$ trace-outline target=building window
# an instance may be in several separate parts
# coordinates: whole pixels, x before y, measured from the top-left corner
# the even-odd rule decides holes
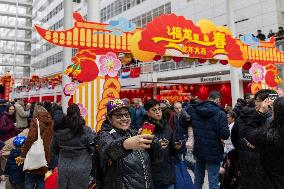
[[[151,22],[154,18],[163,14],[170,14],[171,12],[171,3],[167,3],[167,4],[161,6],[150,11],[132,19],[131,21],[136,24],[137,27],[141,27],[144,28],[148,22]]]
[[[46,22],[56,15],[57,14],[63,9],[63,2],[62,2],[57,6],[53,9],[53,10],[49,12],[49,14],[42,19],[41,22],[45,23]]]
[[[101,17],[101,22],[105,22],[105,21],[122,13],[123,12],[128,10],[135,6],[140,4],[146,0],[117,0],[112,3],[101,9],[100,13]]]

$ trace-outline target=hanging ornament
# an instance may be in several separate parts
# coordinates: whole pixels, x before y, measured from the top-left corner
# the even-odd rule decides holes
[[[249,70],[251,67],[251,62],[246,62],[243,67],[244,70]]]
[[[211,59],[209,60],[210,64],[215,64],[219,61],[216,59]]]
[[[175,90],[178,88],[175,86],[172,87],[174,91]]]
[[[194,89],[194,88],[191,84],[190,89],[192,92]]]
[[[228,63],[228,61],[226,60],[219,60],[219,63],[223,65],[227,65]]]
[[[159,61],[161,58],[161,56],[160,55],[156,55],[153,60],[155,61]]]
[[[183,57],[173,57],[172,59],[176,62],[181,62],[182,58]]]
[[[198,62],[202,64],[206,62],[206,59],[198,59]]]
[[[184,88],[186,92],[188,90],[188,86],[186,86]]]
[[[171,87],[172,86],[165,86],[167,87],[165,88],[169,90]]]
[[[169,56],[165,56],[162,58],[166,61],[171,61],[172,59],[173,58]]]

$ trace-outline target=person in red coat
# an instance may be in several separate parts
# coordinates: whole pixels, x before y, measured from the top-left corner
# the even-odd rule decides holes
[[[16,121],[15,116],[15,109],[14,105],[8,105],[7,110],[3,113],[1,118],[0,121],[0,140],[4,141],[4,142],[9,139],[17,135],[17,130],[15,126]]]

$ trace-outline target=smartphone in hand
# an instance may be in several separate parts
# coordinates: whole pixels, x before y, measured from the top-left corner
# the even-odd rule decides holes
[[[151,134],[152,135],[154,133],[155,125],[152,124],[147,122],[144,122],[142,127],[142,131],[141,134]]]

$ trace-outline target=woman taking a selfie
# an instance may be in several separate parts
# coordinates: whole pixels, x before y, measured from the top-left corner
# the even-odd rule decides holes
[[[272,118],[272,123],[268,126],[263,126],[256,129],[252,129],[248,128],[243,125],[240,126],[240,133],[244,135],[244,136],[260,153],[262,165],[263,165],[266,171],[267,175],[270,179],[273,184],[273,189],[278,189],[283,188],[284,184],[284,133],[284,97],[278,97],[273,103],[272,107],[273,111]],[[266,113],[271,105],[271,101],[267,99],[262,102],[261,106],[259,111],[262,113]]]
[[[149,149],[152,142],[153,136],[151,135],[138,135],[136,131],[131,129],[130,126],[131,122],[129,110],[129,105],[125,99],[114,99],[107,103],[107,120],[103,123],[101,131],[98,134],[98,138],[97,142],[100,160],[100,165],[103,170],[103,179],[102,184],[104,189],[152,189],[151,167],[149,155],[144,149]]]

